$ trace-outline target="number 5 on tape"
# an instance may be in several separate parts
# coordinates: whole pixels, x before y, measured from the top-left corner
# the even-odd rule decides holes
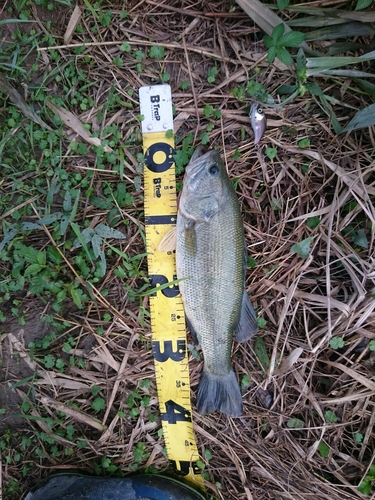
[[[196,464],[199,457],[194,435],[191,415],[190,388],[186,342],[185,321],[182,302],[177,285],[173,284],[176,279],[176,272],[174,252],[159,252],[158,247],[162,238],[176,223],[177,206],[176,199],[176,186],[174,160],[173,118],[172,111],[171,90],[169,85],[157,85],[139,88],[140,109],[143,116],[142,125],[144,156],[144,202],[149,275],[153,288],[173,282],[171,285],[155,292],[150,298],[152,341],[158,395],[164,436],[168,457],[174,464],[176,471],[196,486],[203,487],[203,479]]]

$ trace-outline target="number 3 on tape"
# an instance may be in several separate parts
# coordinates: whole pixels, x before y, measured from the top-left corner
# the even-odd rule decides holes
[[[140,110],[143,116],[142,127],[144,158],[144,201],[149,278],[153,288],[164,285],[163,289],[155,292],[150,297],[152,340],[157,388],[165,442],[168,456],[175,466],[176,472],[198,487],[203,488],[203,479],[196,464],[199,457],[194,435],[191,415],[190,388],[184,314],[182,301],[177,286],[173,284],[165,289],[165,285],[176,279],[175,257],[173,252],[159,252],[158,247],[162,238],[176,223],[177,206],[176,199],[176,186],[174,162],[173,116],[172,111],[171,90],[169,85],[156,85],[139,88]]]

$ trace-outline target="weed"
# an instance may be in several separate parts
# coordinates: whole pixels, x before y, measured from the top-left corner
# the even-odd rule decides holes
[[[364,479],[360,484],[357,489],[363,494],[370,495],[373,489],[373,485],[375,481],[375,465],[371,465],[371,466],[367,474]]]
[[[303,260],[307,259],[310,253],[310,246],[312,241],[312,237],[308,237],[293,245],[290,249],[292,253],[297,253]]]
[[[327,458],[329,455],[330,449],[328,445],[326,443],[322,442],[318,444],[318,451],[321,456],[325,458]]]
[[[329,344],[331,348],[336,350],[337,349],[343,348],[345,346],[345,342],[343,338],[341,337],[334,337],[330,340]]]
[[[264,43],[268,49],[267,61],[271,64],[276,57],[282,62],[288,66],[292,66],[292,57],[286,48],[299,47],[306,37],[302,32],[291,31],[285,34],[284,33],[285,28],[283,23],[274,28],[271,36],[266,35],[263,39]]]
[[[133,463],[129,465],[130,470],[134,472],[138,470],[141,462],[144,462],[150,455],[151,454],[147,451],[146,444],[142,442],[138,442],[135,446],[132,453],[133,455]]]
[[[277,154],[277,148],[274,148],[268,147],[266,148],[265,149],[265,153],[267,157],[271,160],[275,158]]]
[[[215,82],[217,74],[218,74],[218,69],[216,66],[212,66],[212,67],[208,69],[207,74],[207,82],[212,84],[213,83]]]
[[[287,427],[293,429],[300,429],[305,427],[305,422],[298,418],[294,417],[287,421]]]

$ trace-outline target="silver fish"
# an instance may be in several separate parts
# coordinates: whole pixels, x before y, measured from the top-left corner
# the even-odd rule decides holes
[[[238,200],[224,164],[216,151],[210,151],[204,154],[199,149],[195,153],[186,169],[177,220],[176,245],[177,278],[181,279],[179,286],[183,301],[188,326],[194,338],[201,346],[204,358],[204,366],[197,394],[196,405],[199,413],[203,415],[218,410],[230,416],[240,416],[243,412],[242,396],[238,382],[231,365],[231,353],[233,332],[239,342],[247,341],[255,334],[257,327],[256,315],[245,289],[245,274],[247,255],[242,220]]]
[[[259,143],[265,131],[266,127],[266,115],[264,114],[262,106],[258,103],[253,103],[249,115],[250,119],[252,128],[254,133],[254,143],[255,145]]]

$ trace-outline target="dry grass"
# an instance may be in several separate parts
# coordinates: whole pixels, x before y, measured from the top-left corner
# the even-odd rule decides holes
[[[214,456],[205,467],[211,479],[207,491],[224,499],[365,499],[356,488],[374,460],[375,383],[373,354],[369,349],[369,341],[375,338],[375,269],[374,265],[375,191],[374,130],[365,130],[336,137],[325,114],[311,96],[302,96],[280,110],[267,109],[268,127],[259,151],[253,146],[251,128],[242,103],[233,97],[230,90],[254,77],[255,67],[260,69],[257,79],[274,98],[279,85],[293,83],[292,71],[277,63],[268,68],[262,43],[254,43],[254,24],[237,8],[235,14],[228,14],[229,3],[206,3],[169,1],[126,2],[128,18],[120,21],[122,5],[108,4],[114,15],[112,24],[93,33],[94,17],[86,10],[82,17],[83,34],[73,34],[68,46],[63,39],[72,12],[62,9],[59,21],[52,24],[51,30],[62,39],[58,64],[62,69],[66,61],[75,56],[77,68],[84,68],[92,84],[89,91],[96,105],[88,110],[70,109],[81,123],[88,123],[96,131],[113,122],[122,130],[124,144],[132,134],[139,134],[137,90],[140,86],[159,82],[162,72],[169,71],[175,108],[178,139],[191,132],[197,140],[210,120],[203,115],[204,106],[210,104],[222,111],[222,118],[215,121],[210,144],[223,150],[231,177],[238,179],[237,190],[241,203],[249,252],[257,266],[248,272],[247,287],[259,315],[267,321],[257,336],[264,339],[270,366],[264,370],[251,343],[235,345],[233,359],[238,376],[248,375],[251,383],[244,395],[245,415],[237,420],[218,414],[202,417],[194,411],[194,424],[199,451],[209,448]],[[168,461],[162,452],[163,440],[157,433],[161,421],[149,419],[150,413],[158,415],[150,339],[147,297],[140,303],[130,301],[120,279],[112,273],[119,261],[114,256],[104,280],[98,284],[87,310],[65,315],[69,333],[78,339],[75,351],[85,359],[85,369],[70,366],[64,373],[42,369],[29,359],[27,350],[15,326],[2,341],[3,348],[11,346],[41,375],[34,383],[35,395],[30,401],[34,419],[24,425],[43,430],[63,446],[73,447],[73,454],[61,460],[48,454],[33,466],[33,478],[27,477],[25,489],[50,472],[73,470],[95,471],[93,463],[105,455],[126,473],[133,462],[132,450],[137,442],[146,442],[149,456],[140,466],[168,470]],[[122,213],[128,239],[117,246],[130,255],[144,253],[141,191],[136,193],[134,205]],[[62,438],[37,418],[44,414],[56,419],[58,410],[66,414],[61,425],[75,424],[90,445],[82,449]],[[367,103],[362,94],[351,91],[350,82],[328,79],[318,81],[324,90],[358,109]],[[149,408],[142,408],[138,418],[119,418],[118,410],[129,411],[125,401],[143,379],[151,379],[151,386],[140,391],[151,396]],[[119,51],[124,41],[145,52],[154,44],[166,48],[162,61],[147,58],[141,73],[136,73],[134,55]],[[124,101],[135,104],[133,109],[122,108],[100,121],[98,115],[112,85]],[[64,166],[71,174],[95,168],[95,156],[90,154],[69,159]],[[104,183],[117,183],[117,172],[96,171],[91,183],[97,195],[102,193]],[[96,385],[107,402],[105,411],[96,415],[89,403],[91,386]],[[77,218],[95,223],[105,219],[106,212],[86,204]],[[360,247],[342,230],[350,225],[365,230],[369,248]],[[139,173],[138,162],[131,151],[123,174],[130,187]],[[311,236],[311,253],[305,261],[291,251],[291,246]],[[190,362],[193,402],[202,364],[192,358]],[[3,484],[11,478],[21,481],[20,468],[2,463]],[[40,53],[48,73],[57,66],[48,48]],[[348,110],[338,104],[333,107],[343,125],[349,120]],[[346,345],[337,351],[329,346],[331,337],[342,337]],[[216,65],[219,71],[214,83],[207,83],[207,69]],[[46,85],[54,95],[62,91],[57,83],[47,79]],[[271,161],[264,153],[265,147],[277,147],[277,156]],[[298,140],[308,137],[311,143],[307,149],[298,148]],[[296,429],[287,425],[292,418],[298,418],[304,426]],[[77,129],[65,127],[68,138],[77,140]],[[306,222],[319,215],[321,223],[310,229]],[[122,68],[111,63],[115,56],[123,57]],[[325,442],[328,456],[323,457],[317,447]],[[336,414],[335,422],[327,422],[327,410]],[[75,48],[85,42],[86,50],[77,56]],[[188,79],[190,87],[182,92],[180,82]],[[354,433],[363,434],[362,444],[355,441]],[[129,283],[136,290],[140,283],[134,277]],[[103,321],[103,313],[110,312],[112,321]],[[13,384],[18,380],[9,372],[8,383]],[[98,326],[105,328],[102,337],[95,333]],[[232,156],[237,149],[242,155],[235,161]],[[217,480],[223,485],[219,492],[214,484]],[[102,289],[109,289],[106,298],[101,296]]]

